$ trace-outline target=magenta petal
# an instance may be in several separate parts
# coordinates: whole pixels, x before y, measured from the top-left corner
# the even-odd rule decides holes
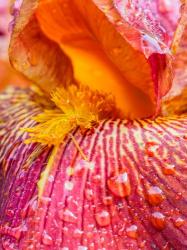
[[[131,121],[119,120],[102,122],[93,134],[82,136],[77,130],[74,135],[81,148],[90,160],[90,163],[82,159],[74,144],[71,140],[67,141],[65,147],[53,148],[41,148],[35,144],[25,145],[23,142],[27,135],[19,131],[20,127],[33,125],[30,118],[43,110],[45,103],[40,101],[40,97],[29,90],[10,89],[5,93],[1,94],[0,111],[1,125],[1,150],[0,157],[1,161],[0,218],[0,249],[36,249],[46,250],[50,249],[57,250],[116,249],[176,249],[185,250],[187,246],[187,192],[186,188],[187,180],[187,145],[186,141],[187,125],[187,116],[164,118],[158,118],[154,121],[147,120]],[[43,175],[43,184],[41,180],[41,173],[50,165],[46,180]],[[38,190],[40,195],[38,199]]]

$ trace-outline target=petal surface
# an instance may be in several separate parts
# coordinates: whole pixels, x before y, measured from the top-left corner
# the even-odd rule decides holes
[[[82,250],[107,249],[176,249],[185,250],[187,246],[187,205],[186,201],[187,197],[186,185],[187,181],[187,145],[186,141],[187,125],[187,116],[164,118],[159,117],[155,121],[147,120],[112,120],[101,122],[98,128],[92,134],[86,133],[82,135],[78,130],[74,131],[74,137],[89,161],[83,159],[72,140],[68,138],[65,144],[59,147],[42,148],[39,144],[23,144],[28,135],[20,131],[20,127],[28,126],[32,127],[35,123],[30,118],[41,112],[50,102],[41,100],[41,96],[29,90],[10,89],[1,95],[0,109],[1,127],[1,147],[0,160],[1,168],[0,197],[1,201],[0,208],[0,247],[7,249],[39,249],[43,250],[76,249]]]
[[[20,10],[18,8],[19,13],[16,12],[14,28],[14,31],[12,35],[10,45],[9,52],[11,64],[19,71],[23,73],[27,77],[31,80],[37,83],[48,93],[54,88],[62,83],[66,84],[72,81],[72,70],[71,63],[61,50],[58,45],[53,42],[43,35],[38,25],[38,23],[35,17],[35,10],[38,3],[34,0],[30,1],[23,1]]]

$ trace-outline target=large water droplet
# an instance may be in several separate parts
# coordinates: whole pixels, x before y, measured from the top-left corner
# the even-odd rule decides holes
[[[42,240],[43,244],[48,245],[49,246],[53,244],[53,241],[51,236],[46,233],[48,232],[44,231]]]
[[[163,191],[157,186],[153,186],[148,189],[148,193],[147,197],[150,204],[153,205],[159,205],[165,198],[163,194]]]
[[[126,232],[129,237],[136,239],[138,236],[138,229],[136,225],[132,225],[126,229]]]
[[[98,224],[99,225],[103,227],[104,226],[108,226],[110,223],[110,215],[108,211],[104,210],[101,211],[97,213],[96,213],[95,217]]]
[[[111,192],[117,196],[121,197],[125,197],[129,195],[130,195],[131,189],[129,178],[127,172],[123,172],[121,173],[113,176],[108,179],[107,183],[109,188]]]
[[[151,222],[153,226],[157,229],[161,230],[165,228],[166,224],[166,219],[164,215],[162,213],[158,212],[154,212],[153,214],[152,212],[151,218]]]
[[[60,209],[58,212],[58,214],[60,218],[61,219],[65,221],[65,222],[76,223],[77,219],[77,217],[74,213],[67,209],[63,210],[65,209]]]

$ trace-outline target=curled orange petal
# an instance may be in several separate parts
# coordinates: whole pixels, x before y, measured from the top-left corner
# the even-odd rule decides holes
[[[164,5],[162,0],[159,6],[155,5],[146,6],[142,1],[133,1],[134,6],[142,10],[137,14],[144,17],[139,19],[138,25],[128,20],[128,18],[137,16],[136,9],[129,9],[126,1],[92,1],[94,0],[84,1],[74,0],[74,1],[62,0],[37,1],[33,0],[31,1],[24,1],[13,33],[10,49],[10,55],[12,63],[15,67],[40,84],[45,91],[49,91],[60,83],[65,85],[74,78],[82,84],[88,85],[94,89],[104,90],[112,93],[116,98],[116,103],[122,110],[124,115],[132,118],[137,117],[147,117],[159,112],[161,99],[167,92],[170,87],[172,79],[171,64],[171,60],[169,48],[174,30],[176,26],[179,10],[179,2],[175,0],[170,7]],[[164,17],[164,10],[171,21],[171,25],[169,25]],[[154,17],[157,13],[159,17],[158,21]],[[70,61],[73,69],[73,77],[72,75]],[[150,14],[149,20],[147,16],[146,11]],[[23,52],[18,55],[18,49]],[[37,66],[32,64],[32,58]],[[147,20],[147,26],[145,25],[144,20]],[[127,13],[125,15],[123,7]],[[162,31],[165,27],[166,31]],[[40,39],[36,39],[39,35]],[[68,76],[67,71],[70,72]]]
[[[59,85],[63,83],[68,83],[72,81],[72,68],[69,60],[64,54],[57,44],[56,44],[43,35],[41,31],[35,16],[36,1],[24,1],[20,10],[20,12],[16,19],[14,30],[11,40],[9,51],[10,59],[11,63],[17,70],[22,72],[31,80],[39,84],[46,92],[50,92],[52,88]]]

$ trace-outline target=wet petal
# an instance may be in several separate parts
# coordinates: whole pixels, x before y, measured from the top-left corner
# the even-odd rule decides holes
[[[24,126],[35,126],[30,117],[42,112],[47,103],[41,102],[41,96],[28,90],[10,89],[1,96],[0,110],[1,126],[1,150],[0,159],[2,175],[1,185],[0,224],[0,247],[18,249],[77,249],[81,250],[92,249],[159,249],[187,249],[187,205],[186,201],[187,197],[186,185],[187,181],[187,145],[186,141],[187,125],[187,116],[180,116],[165,118],[158,117],[155,121],[145,120],[130,121],[126,120],[106,121],[101,123],[94,133],[82,135],[79,131],[75,131],[74,137],[79,144],[85,155],[89,158],[89,162],[84,160],[71,139],[67,139],[65,146],[43,148],[36,144],[25,145],[23,142],[28,135],[18,129]]]
[[[17,14],[15,21],[15,25],[13,34],[11,38],[10,48],[9,50],[10,60],[13,66],[19,71],[23,73],[31,80],[41,85],[46,92],[50,92],[51,88],[63,83],[65,85],[72,81],[72,68],[68,59],[61,50],[58,45],[53,42],[43,35],[38,25],[38,23],[35,17],[36,1],[24,1],[20,10],[19,15]]]
[[[171,38],[175,29],[179,13],[179,2],[176,0],[169,6],[163,1],[156,1],[155,4],[146,5],[141,1],[133,1],[129,8],[127,1],[90,1],[83,2],[78,0],[72,1],[71,6],[67,0],[59,0],[41,1],[33,0],[32,3],[35,7],[27,7],[27,1],[24,2],[20,15],[17,19],[17,27],[14,31],[11,45],[10,56],[14,66],[28,76],[34,75],[33,79],[41,84],[45,90],[49,90],[59,83],[65,84],[69,78],[64,76],[64,73],[59,74],[69,67],[64,60],[65,55],[61,51],[61,57],[58,50],[58,58],[51,59],[56,51],[51,51],[52,55],[46,54],[46,50],[55,46],[50,40],[50,46],[47,37],[58,44],[71,61],[73,67],[75,79],[82,83],[97,89],[112,92],[116,98],[117,105],[122,109],[126,116],[132,117],[143,117],[152,115],[159,112],[161,97],[166,94],[171,84],[171,73],[169,49]],[[25,9],[27,8],[32,9],[33,15],[37,17],[38,34],[42,37],[39,42],[35,39],[36,35],[31,32],[33,20],[29,19],[30,14]],[[33,57],[37,62],[38,67],[31,66],[33,62],[27,57]],[[50,63],[45,66],[45,71],[40,64],[50,60]],[[17,45],[22,52],[22,55],[15,54],[18,49]],[[26,26],[21,20],[25,19],[29,20]],[[23,36],[27,38],[23,45],[21,42]],[[46,74],[47,68],[51,68],[50,73]],[[33,49],[28,48],[34,43]],[[157,13],[158,19],[154,18]],[[64,65],[59,69],[62,62]],[[50,82],[51,74],[53,79]],[[41,75],[41,71],[46,72]],[[44,86],[44,80],[47,82]],[[39,71],[35,69],[39,67]],[[41,57],[39,61],[38,56]]]

